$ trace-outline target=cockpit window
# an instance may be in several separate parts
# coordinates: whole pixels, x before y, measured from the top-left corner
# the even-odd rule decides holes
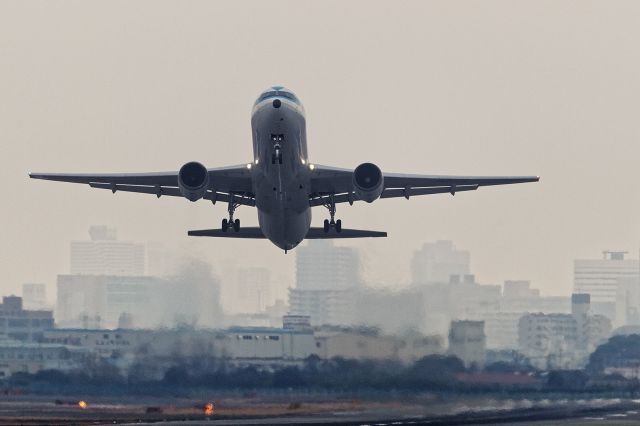
[[[283,92],[278,92],[278,95],[286,98],[296,103],[299,103],[299,101],[296,96],[292,93],[291,92],[281,91]]]
[[[266,91],[268,92],[264,92],[257,100],[256,103],[259,103],[270,97],[274,97],[278,94],[277,93],[276,91]]]
[[[271,88],[274,90],[268,90],[262,93],[256,101],[256,105],[257,104],[269,98],[276,97],[281,97],[290,100],[295,103],[299,105],[301,103],[296,96],[291,92],[285,89],[281,86],[275,86]]]

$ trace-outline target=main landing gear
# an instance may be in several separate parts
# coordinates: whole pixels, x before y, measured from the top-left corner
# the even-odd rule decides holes
[[[329,211],[330,216],[330,220],[325,218],[324,223],[324,232],[327,233],[329,232],[331,228],[334,228],[337,233],[340,233],[342,229],[342,223],[340,219],[336,220],[335,221],[336,206],[333,195],[331,195],[328,202],[324,205]]]
[[[235,218],[235,221],[233,217],[235,210],[241,205],[235,202],[234,198],[232,193],[229,200],[228,207],[229,218],[227,220],[226,218],[222,220],[221,229],[223,232],[227,232],[230,229],[234,229],[232,230],[239,233],[240,227],[240,220]]]

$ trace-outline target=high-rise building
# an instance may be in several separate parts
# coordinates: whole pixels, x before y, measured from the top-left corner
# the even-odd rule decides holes
[[[404,334],[410,331],[422,330],[425,319],[425,306],[422,293],[416,289],[403,290],[362,288],[357,291],[355,299],[355,320],[357,324],[376,327],[385,332],[395,334]]]
[[[236,286],[236,310],[240,312],[249,313],[263,312],[272,302],[271,297],[271,290],[270,273],[269,269],[260,267],[251,267],[249,268],[242,268],[238,270],[238,278]]]
[[[356,294],[356,289],[335,290],[331,289],[327,290],[306,290],[295,288],[289,288],[289,296],[290,312],[292,315],[307,316],[310,318],[310,322],[312,326],[333,325],[349,325],[353,323],[355,319],[354,310]]]
[[[331,240],[312,240],[305,246],[299,247],[296,251],[296,287],[289,290],[289,302],[291,314],[309,316],[312,325],[338,325],[351,324],[354,318],[354,311],[355,291],[361,285],[359,256],[357,250],[349,247],[335,247]]]
[[[616,305],[616,296],[618,292],[618,283],[620,279],[638,276],[640,268],[639,259],[625,259],[626,252],[618,251],[603,251],[603,259],[583,259],[574,261],[574,292],[590,294],[591,298],[591,309],[593,313],[604,315],[617,324],[615,317]]]
[[[91,239],[87,241],[72,241],[70,248],[70,274],[101,275],[138,276],[145,274],[145,249],[144,244],[120,241],[117,240],[116,229],[104,226],[91,226],[89,232]]]
[[[331,239],[324,240],[310,240],[307,244],[296,249],[296,290],[342,290],[360,286],[360,264],[358,252],[355,248],[334,246]]]
[[[46,288],[45,284],[37,283],[24,283],[22,286],[22,295],[23,305],[25,309],[34,310],[42,310],[46,309],[47,305],[46,298]]]
[[[616,301],[615,322],[615,326],[618,327],[629,325],[640,325],[640,275],[618,278]]]
[[[457,250],[454,246],[452,241],[440,240],[435,242],[423,244],[422,248],[414,252],[411,263],[412,283],[417,284],[448,283],[451,275],[463,276],[470,274],[470,255],[468,251]]]

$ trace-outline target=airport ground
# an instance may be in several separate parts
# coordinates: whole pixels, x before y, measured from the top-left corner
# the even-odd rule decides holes
[[[94,397],[83,399],[79,396],[59,398],[46,396],[8,396],[0,401],[0,424],[41,425],[46,424],[189,424],[252,425],[422,425],[464,425],[487,424],[546,426],[551,425],[628,425],[640,423],[640,400],[609,398],[569,398],[561,396],[535,398],[504,395],[494,396],[471,396],[424,394],[410,396],[389,394],[385,397],[351,398],[334,398],[316,394],[272,394],[266,395],[230,393],[192,397]],[[209,401],[215,405],[207,407]]]

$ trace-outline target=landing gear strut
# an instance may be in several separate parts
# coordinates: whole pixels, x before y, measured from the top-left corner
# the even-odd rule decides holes
[[[227,232],[231,227],[235,232],[239,232],[240,228],[240,219],[235,219],[233,218],[235,210],[241,205],[239,203],[235,202],[233,194],[230,194],[228,205],[228,211],[229,217],[227,220],[226,218],[222,220],[221,229],[223,232]]]
[[[324,233],[328,233],[332,227],[335,229],[337,233],[340,233],[342,228],[341,227],[342,223],[340,219],[336,220],[335,219],[336,208],[336,204],[334,200],[334,195],[331,195],[328,202],[323,205],[329,210],[330,220],[326,219],[324,221]]]

